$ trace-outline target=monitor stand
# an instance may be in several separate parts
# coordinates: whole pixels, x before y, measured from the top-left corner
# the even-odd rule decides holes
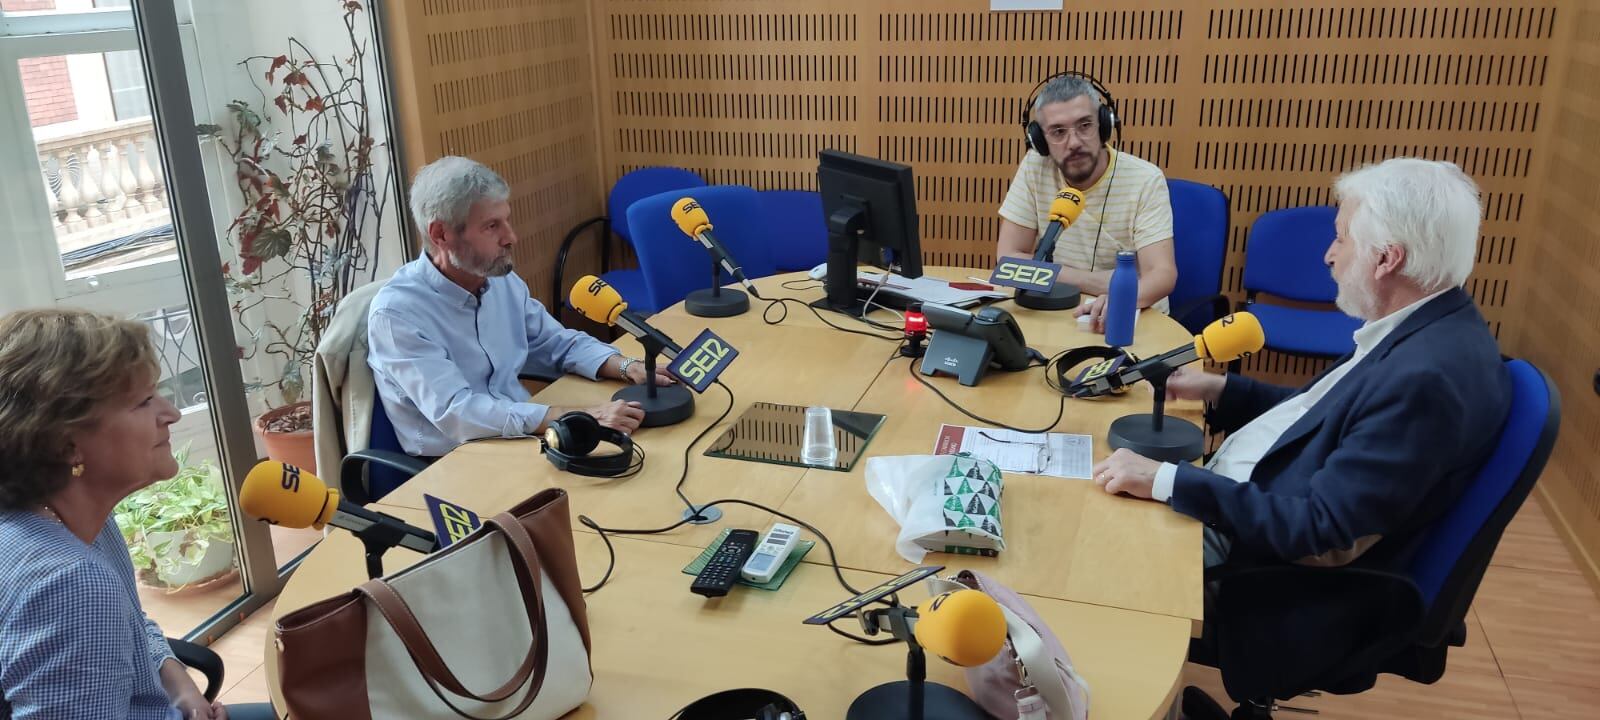
[[[867,308],[866,301],[871,296],[873,307],[904,311],[912,304],[918,302],[913,298],[888,290],[880,290],[875,297],[872,295],[874,287],[857,285],[854,300],[848,305],[841,307],[833,305],[829,298],[825,297],[809,303],[812,307],[839,313],[857,319],[862,319]]]

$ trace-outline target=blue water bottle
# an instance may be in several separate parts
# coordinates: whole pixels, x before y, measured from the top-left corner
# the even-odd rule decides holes
[[[1134,252],[1123,251],[1118,253],[1115,267],[1112,274],[1106,299],[1108,303],[1104,319],[1106,345],[1116,347],[1125,347],[1133,344],[1134,328],[1137,311],[1138,274]]]

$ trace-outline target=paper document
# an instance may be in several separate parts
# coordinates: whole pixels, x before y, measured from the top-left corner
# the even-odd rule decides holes
[[[970,426],[955,426],[946,424],[941,426],[934,450],[935,455],[949,455],[963,453],[990,461],[1006,472],[1035,474],[1066,478],[1089,479],[1091,475],[1093,445],[1091,436],[1059,433],[1023,433],[1010,430]]]
[[[865,283],[876,284],[883,280],[882,293],[890,293],[924,302],[963,307],[975,304],[985,299],[1009,297],[1010,293],[1000,288],[986,291],[958,289],[950,286],[950,281],[927,276],[911,279],[892,273],[885,279],[882,271],[860,270],[858,274],[858,280]]]

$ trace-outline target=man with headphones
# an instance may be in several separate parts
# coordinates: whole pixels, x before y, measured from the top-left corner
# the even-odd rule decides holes
[[[1060,281],[1075,285],[1088,295],[1105,295],[1119,250],[1136,252],[1139,272],[1138,306],[1167,311],[1167,297],[1178,279],[1173,246],[1173,221],[1167,186],[1162,170],[1153,164],[1112,147],[1113,135],[1120,142],[1121,121],[1110,93],[1091,77],[1074,71],[1051,76],[1036,86],[1022,107],[1021,120],[1028,146],[999,212],[1002,218],[997,255],[1031,258],[1037,243],[1048,227],[1048,210],[1058,190],[1067,185],[1084,192],[1084,212],[1059,236],[1052,261],[1063,266]],[[1093,313],[1097,333],[1105,304],[1096,302],[1080,305],[1075,314]]]

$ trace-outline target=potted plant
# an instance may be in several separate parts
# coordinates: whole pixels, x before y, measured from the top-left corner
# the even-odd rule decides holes
[[[255,423],[270,458],[315,471],[310,407],[304,398],[306,382],[318,343],[340,303],[355,287],[375,279],[380,226],[390,195],[393,162],[380,185],[376,177],[373,151],[381,145],[373,138],[365,79],[367,42],[358,38],[356,18],[362,7],[358,1],[334,0],[342,11],[349,51],[335,59],[321,59],[297,39],[288,38],[289,52],[275,56],[252,56],[239,63],[261,95],[258,103],[235,99],[226,106],[230,126],[200,125],[196,131],[220,147],[230,160],[242,207],[226,230],[239,258],[222,266],[240,339],[238,358],[256,363],[256,376],[248,385],[267,409]]]
[[[174,589],[206,583],[230,573],[234,569],[235,548],[227,498],[219,468],[208,460],[191,464],[186,447],[175,454],[180,466],[179,473],[173,478],[153,484],[123,499],[115,508],[115,516],[124,536],[137,576],[142,583],[155,587]]]

